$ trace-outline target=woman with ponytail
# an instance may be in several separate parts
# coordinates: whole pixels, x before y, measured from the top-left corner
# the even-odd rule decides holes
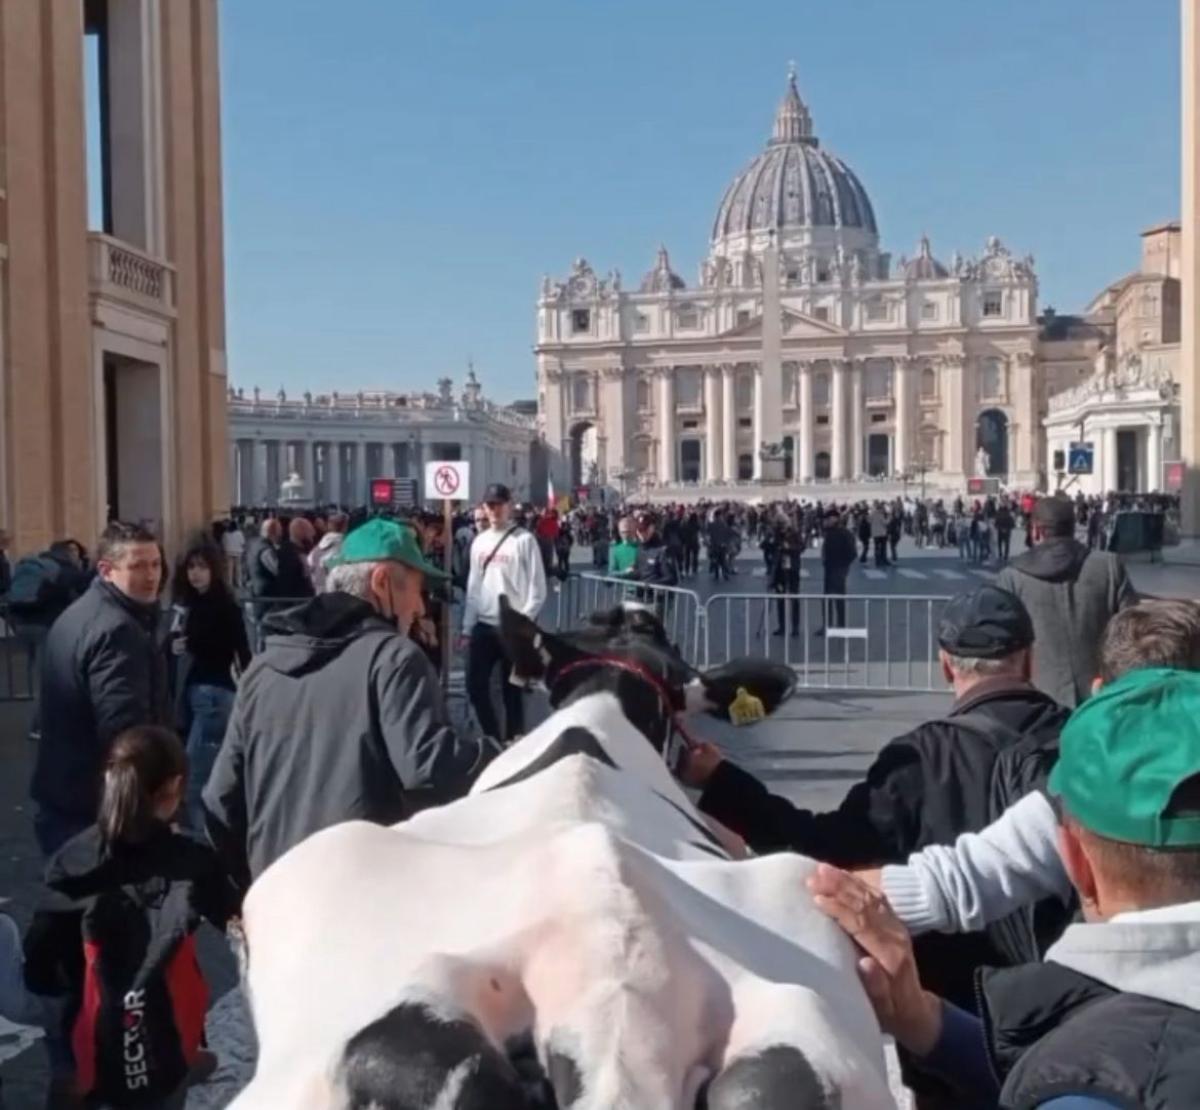
[[[57,999],[63,1022],[47,1030],[47,1042],[56,1067],[53,1079],[63,1106],[179,1108],[184,1104],[188,1082],[213,1071],[215,1059],[201,1048],[208,992],[194,950],[194,933],[203,917],[222,930],[237,908],[235,890],[222,873],[214,851],[172,826],[186,792],[187,761],[183,746],[173,731],[154,726],[136,726],[118,735],[106,761],[98,822],[65,844],[47,865],[49,896],[35,916],[25,940],[24,985],[33,996],[24,1000],[24,1013],[45,1012],[50,999]],[[12,982],[11,965],[0,969],[0,983]]]

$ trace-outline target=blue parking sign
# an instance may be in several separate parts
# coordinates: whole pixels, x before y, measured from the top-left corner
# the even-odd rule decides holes
[[[1067,469],[1070,474],[1083,475],[1091,475],[1094,471],[1094,444],[1088,440],[1087,442],[1072,442],[1069,447]]]

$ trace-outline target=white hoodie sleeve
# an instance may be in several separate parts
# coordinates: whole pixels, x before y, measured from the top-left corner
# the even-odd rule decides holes
[[[528,583],[524,604],[520,605],[520,611],[531,620],[536,620],[547,596],[547,585],[544,565],[540,549],[535,537],[526,531],[522,543],[523,576]]]
[[[914,935],[925,931],[966,932],[977,930],[1022,907],[1052,895],[1066,898],[1071,885],[1058,851],[1057,819],[1047,797],[1037,790],[1008,808],[997,820],[978,833],[964,833],[951,845],[934,845],[910,856],[905,866],[887,866],[882,869],[882,888],[893,908]]]

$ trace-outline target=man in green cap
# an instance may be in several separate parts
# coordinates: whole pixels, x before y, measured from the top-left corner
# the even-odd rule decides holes
[[[426,578],[443,580],[444,574],[425,560],[411,527],[375,518],[347,535],[338,556],[329,562],[325,593],[298,607],[272,613],[265,619],[266,643],[242,676],[224,743],[203,794],[208,832],[233,877],[246,886],[278,857],[312,833],[354,818],[390,825],[404,818],[416,807],[460,797],[498,749],[492,741],[460,739],[451,728],[437,674],[408,632],[423,613],[422,587]]]
[[[1081,902],[1085,923],[1070,926],[1040,964],[980,972],[978,987],[982,1018],[966,1014],[921,988],[907,931],[882,897],[853,876],[822,865],[808,882],[819,906],[841,924],[866,954],[860,962],[863,980],[884,1027],[929,1067],[954,1082],[964,1106],[1057,1110],[1100,1110],[1127,1107],[1158,1110],[1200,1106],[1200,673],[1151,667],[1131,672],[1102,689],[1075,712],[1061,735],[1061,757],[1048,783],[1060,817],[1060,851]]]

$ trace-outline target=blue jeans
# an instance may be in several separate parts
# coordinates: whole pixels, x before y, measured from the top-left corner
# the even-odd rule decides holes
[[[189,767],[186,804],[188,825],[194,832],[201,833],[205,827],[200,796],[206,784],[223,740],[234,703],[234,691],[220,686],[196,684],[187,687],[186,700],[190,723],[186,747]]]

